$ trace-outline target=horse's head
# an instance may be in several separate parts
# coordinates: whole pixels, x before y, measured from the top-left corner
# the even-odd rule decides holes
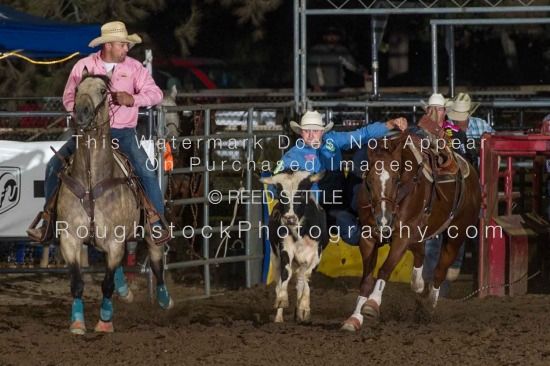
[[[75,92],[74,116],[78,128],[84,130],[93,130],[99,127],[109,127],[108,101],[110,90],[110,79],[111,73],[104,75],[90,75],[85,67],[82,74],[82,79]]]
[[[176,137],[180,136],[180,121],[178,112],[166,112],[165,115],[165,135],[167,139],[171,139],[172,137]],[[160,104],[160,105],[165,106],[177,106],[176,102],[177,90],[176,86],[173,85],[170,93],[164,92],[164,96]]]
[[[403,168],[401,155],[405,139],[405,134],[400,133],[394,136],[390,139],[379,139],[374,149],[372,146],[368,149],[369,165],[369,169],[364,178],[364,182],[366,186],[369,206],[376,225],[375,229],[385,237],[389,237],[391,231],[398,202],[396,202],[400,181],[401,172]]]

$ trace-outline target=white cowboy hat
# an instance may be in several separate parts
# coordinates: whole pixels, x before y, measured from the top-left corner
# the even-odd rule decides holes
[[[112,42],[125,42],[129,43],[130,48],[137,44],[141,43],[142,39],[136,34],[128,35],[125,24],[119,21],[114,21],[104,24],[101,28],[101,36],[93,40],[89,43],[89,47],[95,47],[102,44]]]
[[[469,118],[471,114],[473,114],[478,107],[479,107],[480,103],[476,102],[471,102],[470,96],[466,93],[459,93],[457,97],[455,98],[452,109],[448,114],[449,119],[457,121],[464,121]]]
[[[451,109],[453,105],[453,102],[446,98],[444,98],[442,94],[437,93],[433,93],[430,97],[427,103],[422,100],[420,101],[421,105],[424,110],[428,110],[426,109],[431,106],[441,107],[445,107],[448,113]]]
[[[297,122],[291,121],[290,124],[292,130],[300,135],[302,130],[323,130],[326,132],[333,128],[333,122],[329,123],[325,126],[321,115],[316,111],[308,111],[303,115],[299,125]]]

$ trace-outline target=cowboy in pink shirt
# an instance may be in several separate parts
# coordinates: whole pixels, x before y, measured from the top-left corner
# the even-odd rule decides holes
[[[110,54],[102,49],[98,52],[78,61],[73,68],[69,76],[63,95],[63,103],[67,111],[72,111],[74,104],[75,89],[82,79],[82,71],[86,66],[91,75],[96,74],[105,75],[108,71],[106,68],[108,64],[116,63],[111,79],[111,85],[117,99],[126,98],[121,101],[124,102],[112,107],[111,128],[132,128],[136,127],[139,107],[152,106],[157,104],[163,99],[163,93],[156,84],[146,68],[138,61],[128,56],[124,57],[122,62],[112,62]],[[127,47],[124,52],[129,51]],[[124,103],[127,99],[129,103]]]
[[[91,41],[89,47],[103,46],[101,50],[78,61],[74,66],[68,78],[63,96],[63,103],[68,112],[72,112],[74,107],[75,90],[82,78],[82,72],[86,66],[90,74],[105,75],[111,72],[110,116],[111,134],[112,139],[116,140],[119,150],[127,155],[136,173],[139,177],[146,193],[160,215],[164,215],[164,203],[155,171],[148,162],[148,156],[138,140],[135,128],[137,124],[139,107],[152,106],[159,103],[163,97],[163,93],[155,83],[148,71],[139,61],[127,56],[129,50],[135,43],[141,43],[141,38],[135,34],[129,35],[123,22],[114,21],[104,24],[101,28],[101,36]],[[45,194],[47,203],[54,192],[57,183],[57,172],[62,168],[62,161],[55,155],[47,164],[45,184]],[[73,154],[76,148],[76,134],[57,152],[66,158]],[[42,239],[39,241],[47,241],[44,226],[28,230],[29,236]],[[160,238],[154,238],[157,243],[165,242],[171,238],[166,228],[162,228]],[[162,226],[160,222],[155,222],[153,226]]]

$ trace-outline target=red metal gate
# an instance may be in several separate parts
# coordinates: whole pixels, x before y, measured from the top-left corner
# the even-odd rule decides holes
[[[528,248],[528,235],[537,235],[529,226],[528,220],[524,216],[512,214],[514,199],[520,198],[521,192],[514,191],[513,182],[514,170],[513,163],[515,158],[526,157],[533,159],[532,193],[531,208],[533,213],[538,212],[542,196],[541,191],[541,186],[543,167],[539,159],[535,159],[536,155],[550,156],[550,136],[538,134],[519,134],[521,133],[491,135],[486,133],[482,137],[480,160],[480,179],[482,191],[482,212],[479,228],[479,262],[478,279],[480,288],[491,285],[499,285],[516,281],[527,274]],[[480,292],[479,297],[491,295],[497,296],[521,294],[527,292],[527,281],[516,286],[510,286],[507,294],[505,287],[501,286],[490,287]],[[505,212],[499,214],[498,201],[505,201]],[[499,182],[502,177],[504,181],[504,191],[499,193]],[[491,227],[502,227],[502,232],[491,230]],[[500,170],[501,161],[505,166],[504,170]]]

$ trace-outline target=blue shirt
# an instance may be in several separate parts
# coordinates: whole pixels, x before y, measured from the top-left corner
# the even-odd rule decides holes
[[[350,132],[339,132],[331,131],[323,134],[321,146],[317,149],[310,146],[306,146],[301,139],[286,153],[277,164],[274,174],[286,169],[307,171],[313,173],[317,173],[323,170],[332,171],[336,171],[340,170],[340,164],[342,160],[342,150],[348,150],[357,147],[364,146],[371,139],[381,138],[389,131],[383,122],[377,122]]]
[[[382,137],[389,131],[385,124],[381,122],[377,122],[350,132],[339,132],[331,131],[323,134],[321,146],[317,149],[305,145],[302,139],[298,139],[297,143],[286,153],[282,157],[277,164],[274,175],[286,169],[307,171],[313,174],[318,173],[323,170],[330,171],[340,171],[340,164],[343,160],[342,151],[366,145],[370,139],[377,139]],[[315,197],[320,203],[320,194],[317,182],[311,187]]]
[[[489,123],[482,119],[474,117],[469,117],[468,127],[466,131],[466,135],[468,139],[475,139],[479,140],[484,132],[488,132],[490,133],[495,132],[493,128],[489,125]]]

